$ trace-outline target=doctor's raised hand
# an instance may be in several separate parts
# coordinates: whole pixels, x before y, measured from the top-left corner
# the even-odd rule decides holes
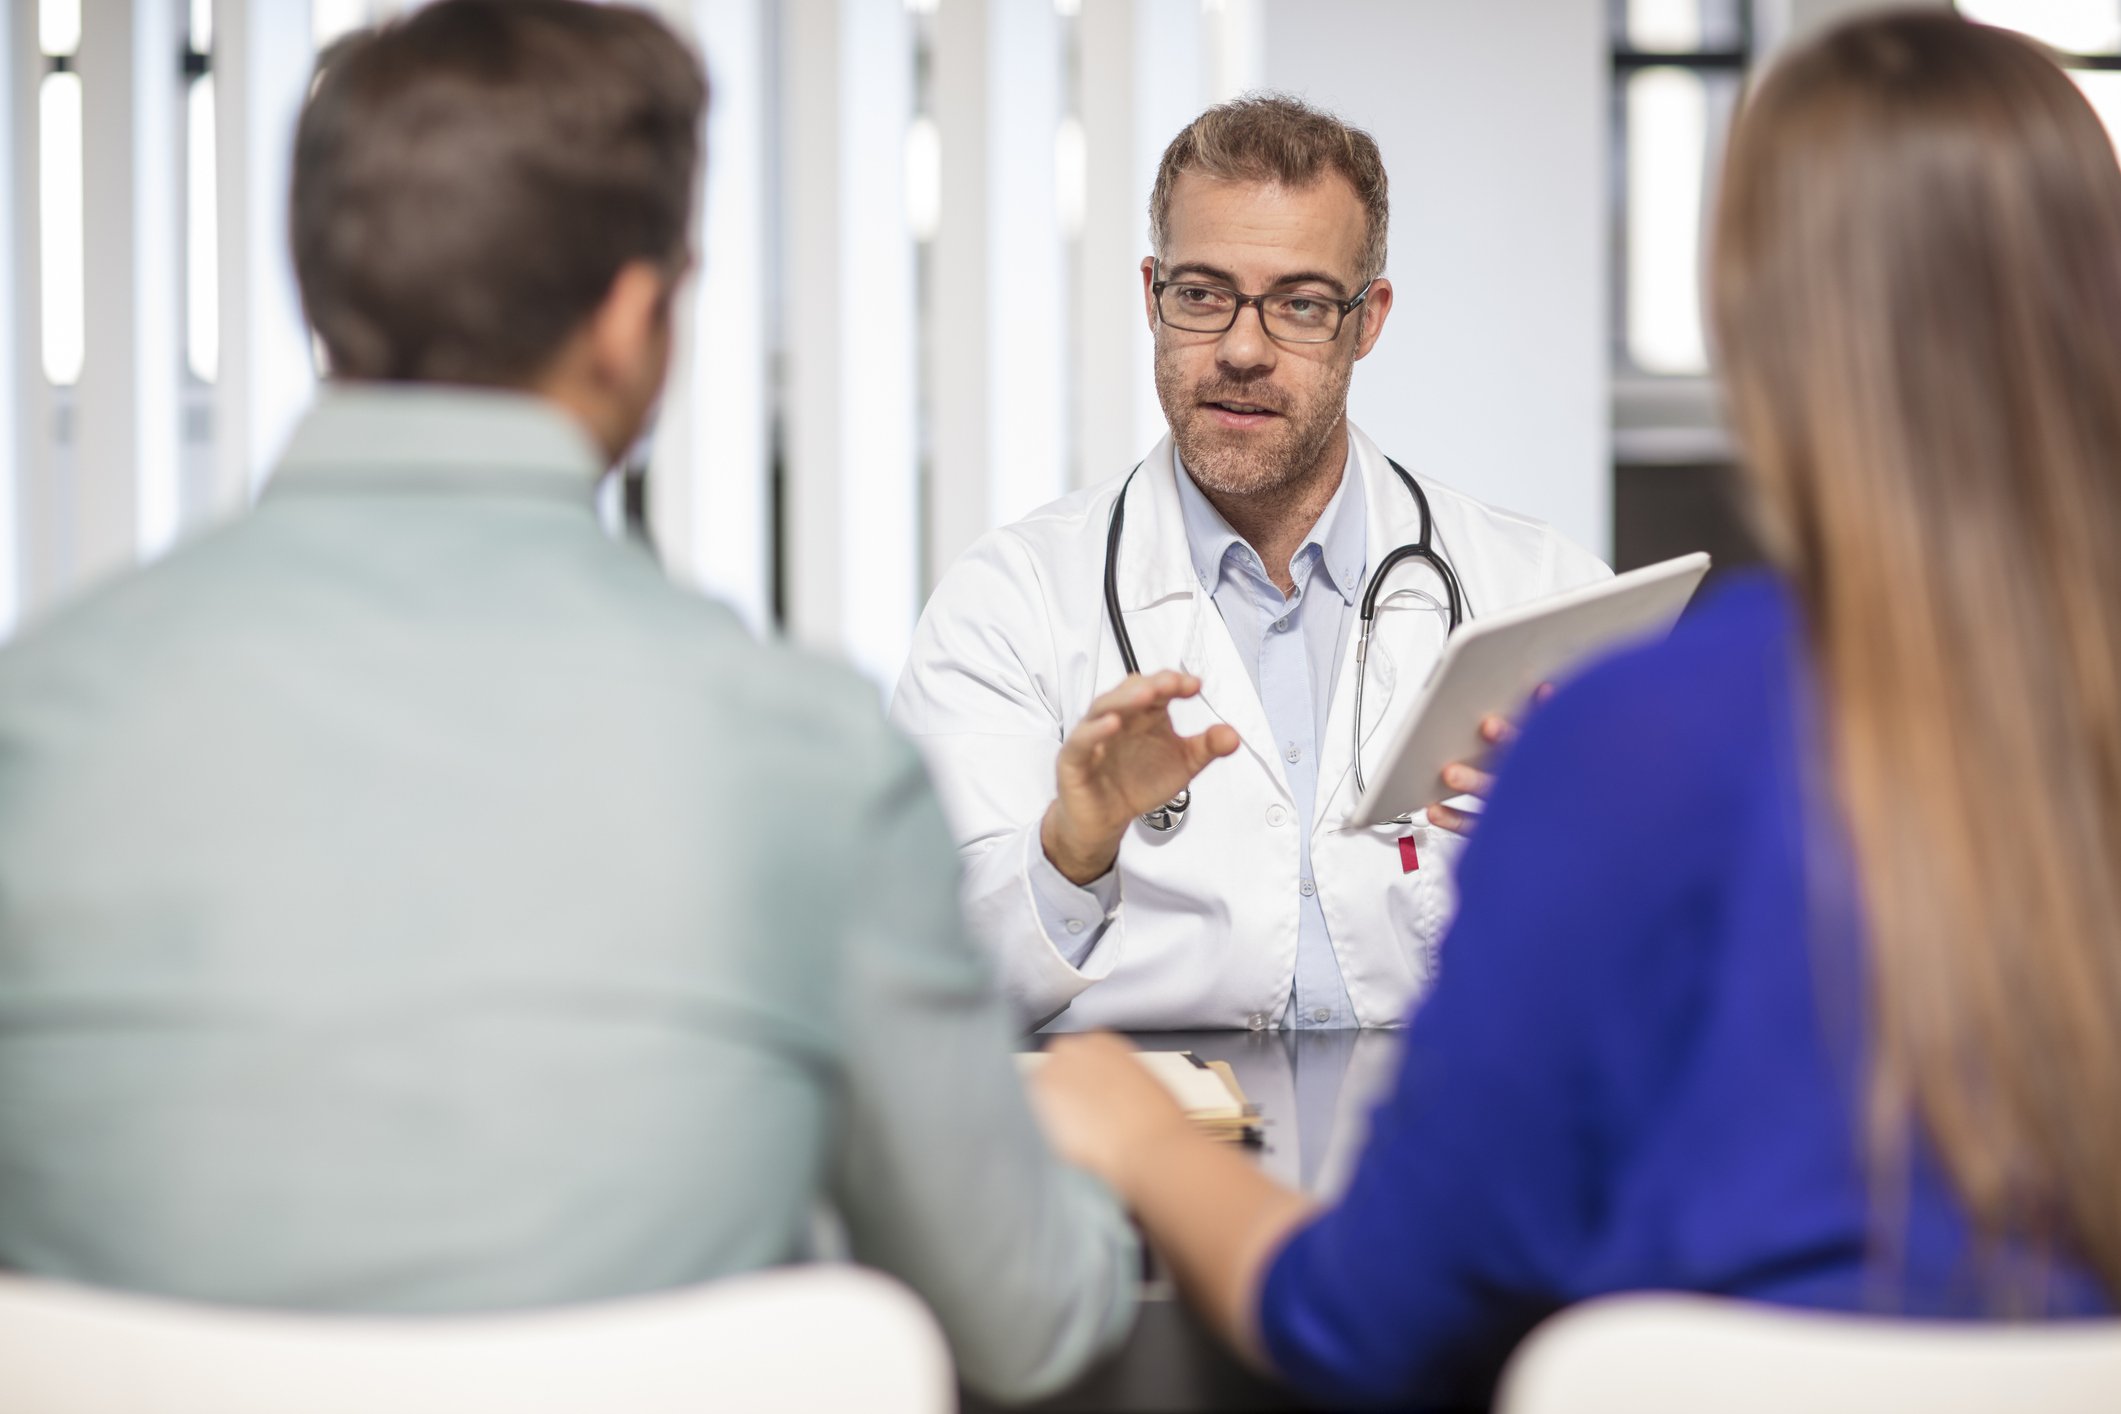
[[[1065,738],[1056,763],[1056,794],[1041,823],[1040,844],[1047,858],[1071,882],[1081,887],[1110,871],[1128,827],[1138,817],[1167,803],[1212,761],[1235,751],[1241,742],[1235,729],[1219,723],[1192,737],[1179,735],[1169,719],[1169,702],[1198,694],[1201,682],[1194,675],[1171,670],[1131,675],[1091,703],[1084,718]]]

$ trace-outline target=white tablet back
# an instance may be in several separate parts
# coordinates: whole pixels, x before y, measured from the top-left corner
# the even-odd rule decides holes
[[[1442,782],[1441,771],[1453,762],[1479,760],[1488,747],[1479,734],[1479,721],[1488,713],[1513,713],[1541,684],[1555,680],[1591,658],[1628,642],[1661,636],[1670,629],[1709,567],[1709,555],[1696,553],[1635,570],[1606,581],[1514,607],[1468,623],[1449,639],[1413,708],[1382,754],[1365,761],[1366,790],[1347,823],[1354,827],[1376,824],[1459,794]]]

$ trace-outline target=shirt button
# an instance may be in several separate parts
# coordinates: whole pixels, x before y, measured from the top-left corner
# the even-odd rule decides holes
[[[1275,631],[1285,631],[1288,627],[1288,619],[1285,617],[1275,621],[1272,626]]]
[[[1288,813],[1283,806],[1277,804],[1269,807],[1266,813],[1266,823],[1271,827],[1280,827],[1287,821]]]
[[[1316,1008],[1310,1016],[1314,1023],[1322,1024],[1330,1020],[1332,1016],[1331,1011],[1325,1008]]]
[[[1302,756],[1301,747],[1291,745],[1285,752],[1285,759],[1292,764],[1300,761]]]
[[[1085,923],[1079,919],[1068,919],[1066,923],[1066,929],[1071,934],[1079,934],[1084,931]]]
[[[1311,897],[1316,893],[1315,882],[1311,879],[1307,878],[1300,881],[1300,894],[1305,897]]]
[[[1253,1013],[1248,1017],[1247,1024],[1249,1029],[1255,1031],[1265,1030],[1266,1024],[1266,1017],[1260,1013]]]

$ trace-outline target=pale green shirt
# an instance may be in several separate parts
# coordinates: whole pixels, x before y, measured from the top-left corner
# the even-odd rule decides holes
[[[1010,1027],[956,914],[955,852],[914,751],[883,723],[875,689],[841,667],[754,641],[728,611],[668,585],[647,553],[602,534],[591,510],[597,458],[571,422],[520,396],[381,387],[330,394],[305,420],[259,508],[233,525],[90,595],[0,654],[0,1266],[227,1303],[372,1311],[449,1311],[614,1298],[799,1258],[820,1202],[839,1211],[857,1257],[905,1278],[939,1314],[969,1383],[1008,1396],[1054,1388],[1115,1342],[1130,1319],[1137,1246],[1110,1195],[1048,1155],[1009,1059]]]

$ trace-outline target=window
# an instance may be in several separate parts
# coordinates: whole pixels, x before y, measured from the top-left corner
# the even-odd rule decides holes
[[[1610,0],[1613,73],[1613,350],[1616,369],[1629,374],[1700,376],[1708,372],[1700,293],[1701,243],[1713,176],[1752,53],[1754,39],[1751,0]]]
[[[38,33],[45,70],[39,86],[37,127],[39,190],[39,259],[42,363],[46,378],[54,387],[70,387],[78,381],[84,359],[85,305],[83,174],[83,111],[81,81],[75,67],[81,36],[80,0],[40,0]]]
[[[212,0],[191,0],[184,68],[186,79],[184,127],[186,146],[185,199],[185,340],[187,369],[195,381],[211,385],[217,378],[219,361],[218,198],[214,76],[212,70]]]
[[[1969,19],[2020,31],[2050,46],[2121,146],[2121,5],[2114,0],[1960,0],[1956,8]]]

